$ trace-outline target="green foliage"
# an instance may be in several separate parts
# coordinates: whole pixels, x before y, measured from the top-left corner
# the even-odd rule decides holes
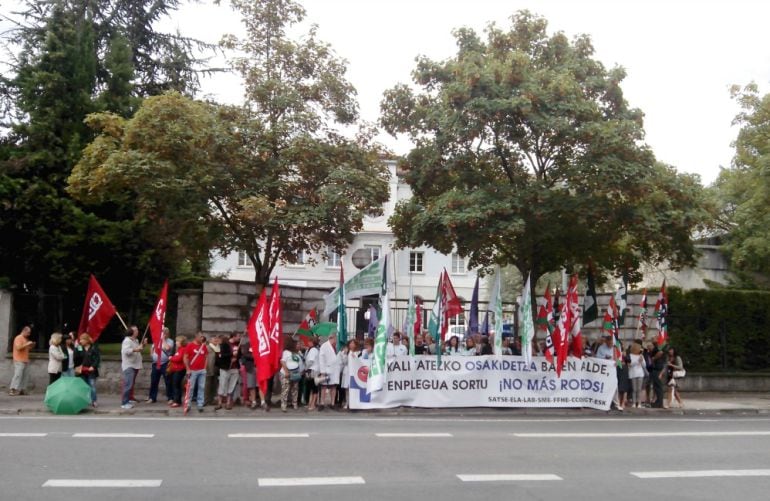
[[[126,117],[134,113],[141,96],[158,89],[173,88],[188,91],[195,87],[191,41],[156,31],[153,25],[176,7],[178,1],[78,0],[27,0],[22,13],[12,17],[16,27],[2,34],[3,48],[8,55],[0,81],[5,114],[0,145],[0,245],[2,282],[41,305],[32,317],[41,330],[62,328],[62,322],[77,322],[89,273],[94,272],[129,321],[149,309],[162,280],[176,269],[193,268],[192,276],[200,269],[200,261],[194,257],[180,262],[179,256],[148,245],[142,223],[134,221],[133,206],[111,202],[85,208],[65,192],[67,178],[94,134],[85,121],[88,114],[107,110]],[[46,311],[45,298],[64,298],[55,312]],[[190,81],[181,85],[180,75],[190,75]],[[170,57],[173,48],[180,57]]]
[[[689,370],[702,371],[764,370],[770,369],[770,336],[767,329],[770,324],[770,293],[754,291],[714,290],[693,290],[685,292],[673,287],[669,292],[670,315],[669,319],[671,344],[680,352]]]
[[[126,120],[112,114],[89,115],[88,122],[99,134],[87,148],[69,180],[71,193],[83,202],[128,204],[133,208],[135,221],[145,229],[145,236],[166,253],[205,257],[213,244],[224,250],[241,249],[249,255],[257,271],[256,279],[264,285],[278,260],[293,262],[300,250],[317,251],[328,245],[337,248],[347,245],[354,232],[361,230],[363,215],[380,211],[388,196],[386,171],[378,157],[378,151],[365,143],[336,138],[314,138],[304,135],[285,139],[286,147],[275,150],[265,127],[253,115],[238,108],[220,107],[199,102],[174,93],[146,99],[133,118]]]
[[[760,96],[756,85],[750,84],[743,89],[733,88],[733,95],[743,109],[733,123],[742,127],[734,144],[736,151],[731,168],[722,170],[713,189],[722,209],[722,221],[726,239],[725,249],[736,269],[743,272],[770,273],[770,95]]]
[[[484,40],[471,29],[455,30],[458,52],[453,58],[438,62],[420,57],[412,76],[421,93],[401,84],[386,92],[382,105],[381,123],[391,135],[407,134],[415,145],[402,166],[414,197],[400,204],[390,222],[401,246],[429,245],[445,253],[455,248],[470,259],[470,266],[514,265],[523,276],[531,271],[534,284],[543,273],[581,268],[591,260],[599,271],[634,272],[642,262],[668,261],[674,268],[694,263],[695,251],[689,236],[706,217],[698,177],[677,174],[673,168],[656,163],[652,153],[643,143],[642,112],[628,107],[620,87],[625,74],[621,68],[606,69],[593,58],[593,47],[586,35],[570,40],[562,33],[546,34],[546,21],[527,12],[518,12],[507,31],[490,24]]]

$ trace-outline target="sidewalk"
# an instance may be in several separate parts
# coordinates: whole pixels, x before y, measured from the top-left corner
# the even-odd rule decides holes
[[[610,414],[615,416],[656,417],[684,415],[691,416],[725,415],[770,415],[770,393],[691,393],[683,395],[686,408],[659,409],[641,408],[607,412],[590,409],[544,408],[454,408],[434,409],[402,408],[382,410],[341,412],[332,410],[308,413],[304,407],[283,413],[277,405],[269,412],[254,410],[238,406],[229,411],[223,409],[215,411],[213,406],[207,406],[202,414],[193,407],[189,416],[251,418],[284,416],[291,417],[322,416],[326,418],[352,416],[410,416],[414,417],[463,416],[493,417],[497,418],[523,416],[553,416],[600,417]],[[139,403],[131,410],[121,410],[119,395],[99,395],[99,408],[83,410],[80,415],[100,416],[173,417],[183,416],[182,409],[170,409],[164,401],[152,404]],[[37,416],[54,415],[43,405],[43,392],[35,392],[31,395],[11,397],[5,391],[0,396],[0,415],[24,415]]]

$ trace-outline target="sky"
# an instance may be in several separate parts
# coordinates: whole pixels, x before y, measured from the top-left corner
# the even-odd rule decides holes
[[[755,0],[375,0],[300,0],[307,11],[307,22],[319,25],[319,38],[331,44],[338,55],[348,61],[348,78],[357,90],[362,120],[377,122],[383,92],[399,83],[408,83],[418,54],[440,61],[454,56],[456,47],[450,31],[459,27],[471,27],[481,33],[490,21],[503,28],[510,26],[510,15],[525,8],[548,19],[550,32],[564,31],[570,38],[578,34],[590,34],[596,51],[595,57],[607,67],[624,66],[628,75],[622,86],[628,103],[645,113],[646,140],[660,161],[676,166],[679,171],[699,174],[705,186],[715,181],[721,167],[729,167],[733,154],[731,144],[738,132],[731,122],[739,110],[729,93],[730,85],[756,82],[763,93],[770,89],[770,46],[766,39],[766,25],[770,15],[770,2]],[[217,7],[212,0],[185,3],[162,27],[214,43],[227,33],[242,34],[239,16],[229,8],[227,0]],[[221,102],[238,103],[243,98],[238,76],[220,74],[203,80],[203,93]],[[383,133],[378,139],[396,154],[406,154],[411,146],[405,138],[395,139]],[[12,12],[19,0],[0,0],[0,13]]]
[[[675,166],[679,171],[699,174],[706,185],[717,178],[720,166],[729,167],[733,153],[731,145],[738,131],[730,124],[739,109],[728,93],[731,85],[755,82],[766,92],[770,75],[770,46],[766,39],[766,24],[770,16],[770,2],[739,0],[726,1],[592,0],[304,0],[308,21],[319,25],[319,38],[331,44],[338,55],[348,61],[348,77],[357,89],[362,119],[376,122],[383,91],[399,83],[409,83],[416,56],[423,55],[439,60],[451,57],[456,52],[451,30],[465,25],[481,32],[490,21],[506,28],[511,14],[525,8],[548,19],[550,32],[562,31],[571,37],[577,34],[590,34],[596,50],[596,56],[606,67],[623,66],[629,75],[621,86],[630,105],[641,109],[645,115],[646,140],[659,160]],[[239,17],[228,8],[205,1],[187,6],[173,18],[174,28],[214,42],[224,33],[239,33]],[[205,93],[223,101],[236,102],[242,97],[237,78],[220,76],[203,81]],[[384,134],[378,139],[398,154],[408,153],[409,143]]]

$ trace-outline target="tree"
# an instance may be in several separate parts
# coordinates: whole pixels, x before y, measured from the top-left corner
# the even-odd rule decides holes
[[[507,32],[492,24],[486,29],[486,41],[471,29],[456,29],[457,55],[440,63],[421,56],[412,75],[422,93],[400,84],[384,93],[381,123],[392,135],[408,134],[415,145],[401,166],[415,196],[399,205],[390,222],[401,246],[430,245],[443,252],[456,251],[470,257],[470,266],[514,265],[524,277],[531,271],[533,284],[545,273],[562,269],[580,269],[591,260],[599,271],[634,272],[641,262],[667,260],[675,267],[694,262],[695,250],[689,236],[706,215],[700,207],[701,192],[698,177],[677,174],[673,168],[656,163],[653,154],[643,143],[642,112],[628,107],[620,86],[625,74],[621,68],[606,69],[594,57],[590,38],[580,35],[571,41],[561,32],[548,36],[546,21],[525,11],[516,13]]]
[[[0,85],[5,102],[0,142],[0,253],[3,257],[0,281],[19,292],[36,295],[42,305],[47,297],[77,298],[76,312],[66,310],[56,322],[43,318],[43,307],[35,323],[48,332],[62,328],[61,322],[78,315],[89,272],[96,272],[113,297],[131,317],[146,294],[154,296],[161,278],[190,267],[189,261],[173,261],[143,240],[141,226],[133,221],[132,208],[111,203],[85,209],[65,192],[67,178],[94,133],[84,122],[89,113],[108,110],[129,117],[146,91],[177,86],[182,58],[170,59],[163,48],[169,43],[178,49],[182,43],[156,31],[152,24],[167,14],[178,2],[133,2],[113,0],[29,0],[16,18],[16,27],[1,36],[6,55]],[[187,83],[179,89],[190,90]]]
[[[737,271],[770,273],[770,174],[770,95],[760,95],[756,84],[751,84],[742,89],[734,87],[731,92],[742,108],[732,124],[742,127],[734,144],[736,151],[731,168],[722,170],[714,187],[722,212],[722,227],[725,237],[725,249]]]

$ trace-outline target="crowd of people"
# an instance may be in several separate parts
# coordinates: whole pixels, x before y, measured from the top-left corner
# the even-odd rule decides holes
[[[191,340],[184,336],[171,337],[168,327],[162,330],[160,349],[151,349],[150,384],[145,404],[157,404],[162,381],[168,407],[190,411],[193,402],[200,413],[209,404],[216,410],[230,410],[237,405],[269,411],[273,404],[273,385],[268,383],[266,393],[259,390],[256,365],[248,336],[237,332],[208,338],[200,332]],[[304,406],[310,411],[347,407],[349,382],[348,363],[349,355],[369,360],[374,350],[373,338],[352,339],[338,351],[336,334],[332,333],[325,341],[315,337],[308,341],[286,335],[277,376],[280,383],[280,407],[283,412]],[[630,407],[668,408],[674,400],[681,408],[684,404],[677,388],[685,372],[681,358],[673,347],[651,343],[645,346],[641,340],[632,341],[619,358],[612,336],[604,336],[592,344],[586,345],[584,355],[617,361],[618,390],[612,405],[619,410]],[[91,406],[98,407],[96,386],[101,360],[99,349],[88,334],[54,333],[49,340],[49,384],[61,377],[81,377],[91,388]],[[149,343],[147,339],[141,339],[137,326],[130,326],[121,345],[121,408],[130,410],[138,402],[135,395],[136,380],[143,367],[143,356]],[[29,352],[36,344],[30,340],[31,329],[25,326],[13,342],[14,373],[10,387],[9,395],[24,395],[29,377]],[[467,337],[461,342],[458,336],[451,336],[442,347],[442,353],[451,356],[480,356],[494,354],[490,338],[476,334]],[[411,339],[395,331],[387,344],[386,358],[409,355]],[[438,347],[431,335],[425,333],[414,337],[414,355],[436,355]],[[522,355],[519,340],[508,336],[502,340],[502,355]],[[537,356],[542,354],[544,344],[535,344]]]

